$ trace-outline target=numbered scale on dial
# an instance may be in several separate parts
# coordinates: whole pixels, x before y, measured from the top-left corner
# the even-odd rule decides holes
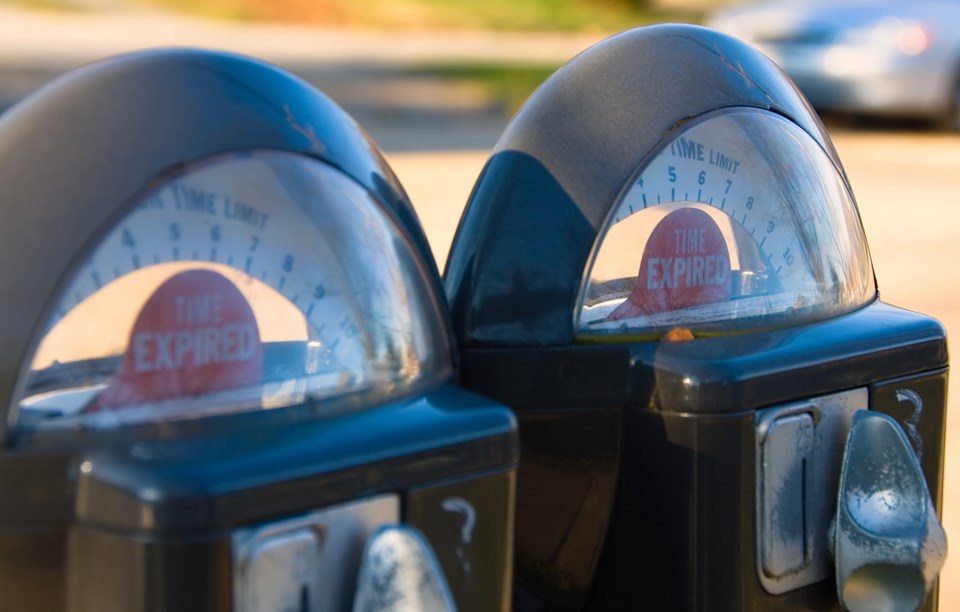
[[[772,113],[752,109],[719,111],[677,130],[641,165],[600,234],[581,294],[577,325],[580,337],[605,336],[627,332],[656,333],[680,326],[708,333],[717,330],[731,331],[759,325],[793,324],[835,316],[867,303],[874,295],[869,259],[851,197],[838,171],[824,151],[796,125]]]
[[[221,157],[191,166],[144,194],[136,206],[105,233],[63,287],[32,362],[20,418],[47,427],[82,425],[97,427],[120,423],[194,417],[219,412],[283,406],[305,399],[379,390],[411,384],[436,361],[449,359],[432,348],[443,345],[436,305],[424,283],[424,273],[408,255],[404,236],[369,194],[345,175],[320,162],[293,154],[263,151]]]

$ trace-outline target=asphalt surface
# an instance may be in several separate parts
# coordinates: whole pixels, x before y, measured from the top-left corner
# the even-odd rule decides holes
[[[0,6],[0,110],[66,70],[120,52],[156,46],[197,46],[241,52],[279,64],[307,78],[351,112],[379,142],[415,204],[441,267],[469,191],[507,119],[496,102],[470,87],[451,87],[432,78],[410,78],[405,70],[421,62],[478,60],[563,62],[599,38],[595,37],[422,33],[350,32],[270,25],[246,26],[130,11],[65,14],[27,12]],[[951,333],[960,329],[960,286],[956,262],[960,260],[960,174],[960,136],[899,129],[857,131],[839,127],[830,129],[855,191],[870,244],[883,300],[938,317]],[[944,520],[949,536],[960,534],[960,393],[949,399]],[[960,556],[948,560],[941,581],[941,610],[960,610]]]

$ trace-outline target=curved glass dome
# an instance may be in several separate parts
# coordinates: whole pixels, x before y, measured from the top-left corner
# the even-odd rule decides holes
[[[449,373],[451,354],[439,304],[412,244],[368,192],[339,171],[312,158],[281,152],[260,151],[216,157],[193,165],[159,182],[104,234],[61,288],[28,369],[21,377],[17,416],[21,425],[41,428],[106,427],[127,423],[162,421],[287,406],[310,399],[356,396],[368,405],[406,394],[418,382]]]
[[[779,115],[756,109],[719,110],[682,127],[638,168],[599,234],[580,291],[574,326],[580,339],[602,339],[656,337],[677,327],[698,334],[728,333],[746,329],[780,327],[833,317],[860,307],[875,299],[876,289],[863,229],[846,182],[827,154],[808,134]]]

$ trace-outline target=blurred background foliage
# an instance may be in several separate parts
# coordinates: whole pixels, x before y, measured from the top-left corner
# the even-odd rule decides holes
[[[620,31],[634,26],[663,21],[698,22],[707,7],[723,4],[722,0],[397,0],[0,0],[7,3],[47,9],[155,8],[229,20],[281,22],[338,27],[352,27],[382,29],[483,29],[517,31]]]
[[[670,22],[700,23],[710,10],[743,0],[0,0],[0,2],[34,9],[83,11],[152,9],[239,22],[268,22],[339,28],[356,28],[389,31],[446,30],[488,30],[514,32],[594,33],[604,35],[651,23]],[[468,84],[483,93],[483,97],[507,116],[513,114],[537,86],[558,68],[560,64],[528,62],[519,58],[508,62],[441,61],[405,66],[399,70],[407,76],[432,79],[457,85]]]

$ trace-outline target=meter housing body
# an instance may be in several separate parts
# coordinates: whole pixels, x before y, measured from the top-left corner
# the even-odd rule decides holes
[[[453,244],[445,275],[466,387],[510,405],[518,418],[522,443],[516,528],[515,609],[833,609],[839,602],[827,541],[836,507],[844,441],[856,410],[887,412],[907,431],[936,510],[941,506],[948,359],[944,327],[934,319],[880,302],[858,216],[841,163],[821,123],[796,89],[774,64],[747,45],[704,28],[663,24],[614,36],[579,55],[544,83],[511,122],[478,179]],[[635,244],[619,242],[637,257],[628,261],[630,283],[596,278],[615,231],[646,208],[663,211]],[[765,128],[708,140],[697,136],[726,121],[772,126],[790,135],[774,144]],[[650,293],[683,284],[673,303],[654,303]],[[791,276],[801,256],[810,262],[808,279]],[[822,207],[804,217],[806,203],[827,192]],[[777,235],[792,214],[796,232]],[[766,181],[763,199],[746,191]],[[694,290],[695,285],[721,285],[723,292]],[[719,246],[705,247],[711,233],[724,237]],[[936,609],[936,589],[924,606]]]
[[[419,532],[435,555],[458,609],[505,609],[509,604],[514,479],[518,448],[511,411],[456,387],[452,342],[438,274],[413,208],[374,143],[344,111],[309,85],[274,67],[235,55],[191,50],[159,50],[107,60],[65,75],[0,118],[0,199],[13,214],[0,232],[4,316],[0,332],[0,484],[0,588],[7,606],[35,610],[206,610],[341,609],[350,607],[364,545],[378,527],[403,523]],[[337,251],[325,223],[337,217],[361,222],[347,234],[390,254],[381,276],[353,251]],[[293,340],[271,341],[264,318],[300,322]],[[95,338],[83,336],[87,312],[106,310]],[[351,309],[393,319],[371,336],[376,317],[344,318]],[[84,358],[72,363],[56,336],[60,327],[71,345]],[[329,274],[309,287],[310,306],[293,282]],[[408,302],[368,299],[378,290],[401,292]],[[112,307],[126,296],[134,302],[124,315]],[[248,199],[226,199],[239,184]],[[225,191],[202,195],[201,181]],[[175,318],[183,328],[162,328]]]

